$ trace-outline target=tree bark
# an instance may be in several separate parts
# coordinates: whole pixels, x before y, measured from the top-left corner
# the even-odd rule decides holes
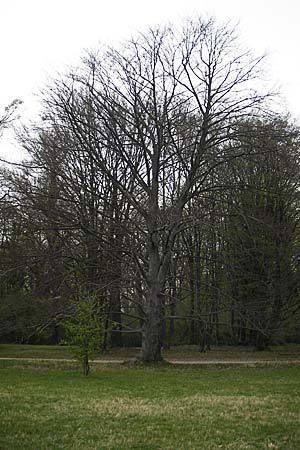
[[[163,360],[161,352],[162,344],[161,338],[162,324],[162,300],[161,291],[160,287],[154,285],[149,291],[147,304],[148,302],[147,312],[143,327],[142,334],[142,344],[141,353],[139,359],[146,362],[152,362],[159,361]]]
[[[82,360],[82,365],[83,375],[86,376],[89,374],[90,370],[89,362],[88,357],[87,353],[86,355],[85,353]]]
[[[159,238],[157,230],[157,210],[154,206],[153,211],[154,213],[152,217],[149,221],[148,228],[149,235],[148,242],[148,261],[149,261],[147,281],[148,287],[147,291],[145,309],[145,318],[142,330],[142,345],[141,352],[139,359],[146,362],[158,361],[162,360],[161,350],[162,344],[161,338],[162,326],[162,313],[163,309],[162,292],[164,285],[164,278],[161,284],[160,275],[161,264],[159,250]]]

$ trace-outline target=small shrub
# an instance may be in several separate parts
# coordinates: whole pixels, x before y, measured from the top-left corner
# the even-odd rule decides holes
[[[103,340],[104,320],[103,315],[97,304],[95,297],[89,297],[79,302],[76,306],[74,315],[63,321],[63,325],[65,332],[65,339],[60,342],[74,347],[74,357],[81,363],[83,374],[88,376],[90,369],[89,362],[96,352],[100,351]]]

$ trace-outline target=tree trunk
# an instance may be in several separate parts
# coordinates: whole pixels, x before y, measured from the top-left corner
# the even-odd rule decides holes
[[[119,283],[111,287],[110,292],[110,304],[112,311],[111,316],[111,320],[113,324],[112,330],[110,332],[110,341],[112,347],[122,347],[122,324],[121,303],[121,299]],[[117,281],[120,283],[120,280]]]
[[[85,353],[82,360],[82,365],[83,375],[87,376],[89,374],[90,370],[89,362],[88,357],[87,353],[86,355]]]
[[[145,313],[145,318],[142,330],[142,347],[139,359],[146,362],[162,361],[161,351],[162,343],[161,335],[162,331],[163,311],[163,289],[165,285],[166,274],[170,266],[170,257],[168,258],[164,254],[164,264],[162,264],[162,260],[160,257],[159,239],[156,222],[155,221],[149,225],[148,258],[149,263],[147,280],[148,288],[148,292],[146,296],[146,303],[144,307]]]
[[[153,191],[151,213],[149,214],[147,223],[148,235],[147,244],[148,268],[146,280],[147,284],[147,291],[144,308],[145,314],[145,318],[142,330],[142,347],[139,359],[146,362],[162,361],[162,353],[161,355],[162,341],[162,330],[164,307],[163,309],[164,297],[164,290],[166,283],[167,274],[169,274],[174,243],[179,227],[182,212],[180,208],[173,211],[173,220],[168,229],[168,238],[164,244],[162,242],[158,225],[159,221],[158,204],[158,183]]]
[[[190,301],[190,315],[191,319],[190,324],[190,330],[189,343],[191,344],[196,344],[195,333],[195,294],[194,265],[194,259],[193,250],[191,247],[191,255],[189,258],[189,279]]]
[[[162,299],[161,290],[158,286],[153,286],[149,292],[148,299],[147,312],[142,332],[142,346],[141,353],[139,359],[146,362],[151,362],[160,361],[163,359],[161,353],[162,341],[161,343],[162,320]]]

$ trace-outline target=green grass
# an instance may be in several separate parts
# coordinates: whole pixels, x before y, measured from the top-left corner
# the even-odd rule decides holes
[[[49,370],[38,370],[31,368],[16,368],[9,366],[10,362],[2,360],[0,374],[0,450],[58,450],[62,449],[85,450],[205,450],[275,449],[300,450],[300,397],[300,367],[256,368],[191,368],[162,365],[158,368],[150,367],[105,366],[97,367],[89,377],[85,378],[75,371]]]
[[[29,358],[62,359],[67,358],[65,359],[73,358],[71,348],[66,346],[52,345],[43,345],[9,344],[0,344],[0,357],[23,358]]]
[[[245,361],[252,360],[269,361],[292,360],[300,360],[300,344],[291,344],[289,345],[272,347],[270,350],[261,352],[256,351],[250,347],[231,347],[227,346],[213,347],[211,351],[204,353],[200,353],[195,346],[183,346],[173,347],[169,350],[162,351],[166,359],[174,359],[182,361],[196,360],[203,361],[218,361],[216,360],[227,361],[238,360]],[[49,345],[28,345],[0,344],[0,357],[21,358],[68,359],[73,358],[72,350],[69,346]],[[133,358],[138,352],[138,348],[115,348],[109,350],[104,354],[100,354],[96,357],[104,360],[123,359]]]

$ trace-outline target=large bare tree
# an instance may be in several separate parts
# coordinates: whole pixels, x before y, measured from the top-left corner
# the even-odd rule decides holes
[[[142,327],[142,349],[139,358],[145,361],[156,361],[161,359],[161,332],[163,316],[163,297],[175,241],[178,234],[186,224],[188,214],[182,214],[191,198],[219,188],[217,174],[220,167],[243,154],[243,150],[237,145],[225,146],[228,141],[238,141],[239,128],[237,124],[240,119],[252,115],[263,106],[270,94],[257,92],[261,58],[253,58],[248,51],[240,49],[235,31],[225,26],[218,26],[213,19],[207,20],[198,19],[194,21],[188,21],[179,29],[171,26],[153,29],[127,42],[118,49],[110,49],[101,53],[87,56],[81,69],[64,79],[56,82],[46,96],[45,123],[55,129],[70,133],[78,151],[86,153],[94,165],[126,200],[130,208],[132,248],[131,255],[142,280],[140,304]],[[117,164],[111,165],[112,155]]]

